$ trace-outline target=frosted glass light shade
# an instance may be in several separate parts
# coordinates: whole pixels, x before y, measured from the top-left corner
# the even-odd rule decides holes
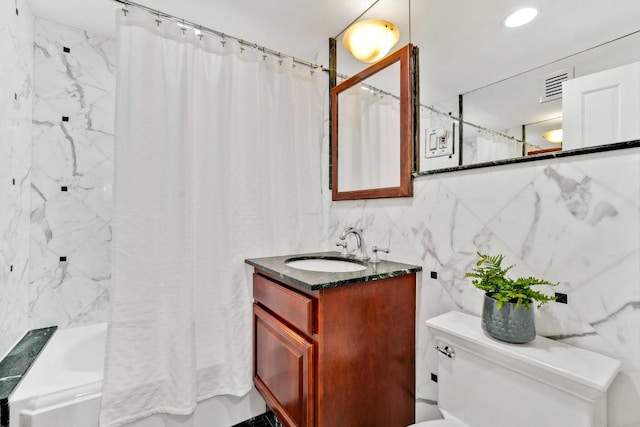
[[[556,129],[545,132],[542,135],[544,139],[551,143],[562,143],[563,137],[563,132],[562,128],[558,128],[560,129]]]
[[[519,10],[518,10],[507,17],[504,22],[504,26],[511,28],[515,28],[526,24],[532,21],[536,17],[538,13],[537,9],[533,8],[524,8]]]
[[[343,44],[346,50],[350,52],[354,57],[363,62],[372,63],[382,59],[391,49],[397,42],[399,38],[399,30],[393,23],[383,20],[365,20],[357,23],[349,27],[346,31],[343,38]]]

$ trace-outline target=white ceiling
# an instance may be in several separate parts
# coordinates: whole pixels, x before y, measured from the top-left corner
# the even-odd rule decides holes
[[[379,0],[363,18],[384,18],[397,24],[401,32],[400,46],[409,42],[409,23],[411,23],[411,42],[420,47],[421,102],[430,105],[446,104],[461,94],[608,41],[640,29],[640,0],[412,0],[409,18],[409,0]],[[375,0],[139,0],[142,4],[299,58],[328,66],[328,38],[336,35]],[[105,35],[114,36],[115,13],[122,6],[111,0],[28,0],[35,15]],[[501,22],[509,13],[523,6],[538,7],[539,15],[530,25],[508,30]],[[338,71],[349,76],[366,67],[343,51],[340,38],[338,44]],[[640,56],[640,47],[629,52],[630,62]]]

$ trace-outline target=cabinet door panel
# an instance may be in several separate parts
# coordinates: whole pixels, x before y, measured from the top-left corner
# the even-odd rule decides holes
[[[309,427],[313,425],[313,405],[314,383],[313,365],[314,359],[313,344],[262,309],[258,305],[254,305],[254,327],[255,331],[254,340],[254,379],[257,387],[269,405],[276,413],[283,423],[292,427]]]

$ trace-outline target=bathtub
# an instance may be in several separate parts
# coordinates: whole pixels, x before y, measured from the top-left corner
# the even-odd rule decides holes
[[[105,344],[106,340],[106,323],[57,330],[25,377],[9,398],[10,418],[10,427],[97,427],[101,402]],[[198,403],[195,413],[189,416],[154,415],[130,424],[126,427],[228,427],[261,414],[265,412],[265,402],[254,388],[250,393],[243,397],[217,396]]]
[[[97,427],[101,396],[106,335],[106,323],[63,329],[56,332],[9,399],[10,417],[10,427]]]

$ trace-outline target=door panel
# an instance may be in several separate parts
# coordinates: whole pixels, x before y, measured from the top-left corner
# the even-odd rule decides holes
[[[314,360],[313,345],[292,329],[272,316],[258,305],[254,303],[255,355],[254,378],[257,388],[282,422],[292,427],[308,427],[313,425],[313,401],[314,383],[313,366]]]

